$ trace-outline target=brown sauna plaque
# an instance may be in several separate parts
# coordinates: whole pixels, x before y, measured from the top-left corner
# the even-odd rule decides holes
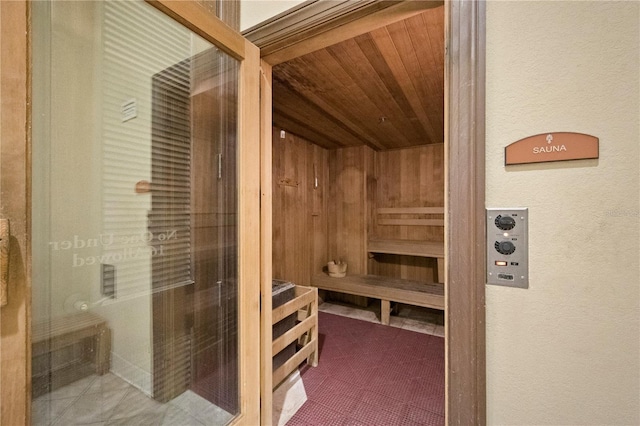
[[[595,159],[599,158],[599,138],[585,134],[569,132],[555,132],[553,133],[546,133],[528,137],[515,142],[509,145],[505,149],[505,165],[509,165],[586,159]]]

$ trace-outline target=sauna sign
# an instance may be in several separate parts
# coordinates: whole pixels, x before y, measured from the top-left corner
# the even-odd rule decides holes
[[[595,159],[599,158],[599,139],[593,136],[581,133],[563,132],[554,132],[535,135],[517,141],[509,145],[505,149],[505,165],[510,165],[586,159]]]

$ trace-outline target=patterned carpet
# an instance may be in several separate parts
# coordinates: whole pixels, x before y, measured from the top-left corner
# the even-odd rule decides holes
[[[324,425],[363,425],[367,426],[420,425],[444,425],[444,372],[444,338],[320,312],[319,321],[319,364],[316,368],[305,366],[300,369],[308,399],[286,426]]]

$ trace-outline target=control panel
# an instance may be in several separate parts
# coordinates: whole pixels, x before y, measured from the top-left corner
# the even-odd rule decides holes
[[[528,208],[488,208],[486,213],[487,245],[487,283],[497,285],[522,288],[528,288]]]

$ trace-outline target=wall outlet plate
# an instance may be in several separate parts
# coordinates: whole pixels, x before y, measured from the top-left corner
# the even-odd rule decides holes
[[[486,208],[487,264],[487,284],[521,288],[528,288],[529,281],[528,268],[528,208]]]

